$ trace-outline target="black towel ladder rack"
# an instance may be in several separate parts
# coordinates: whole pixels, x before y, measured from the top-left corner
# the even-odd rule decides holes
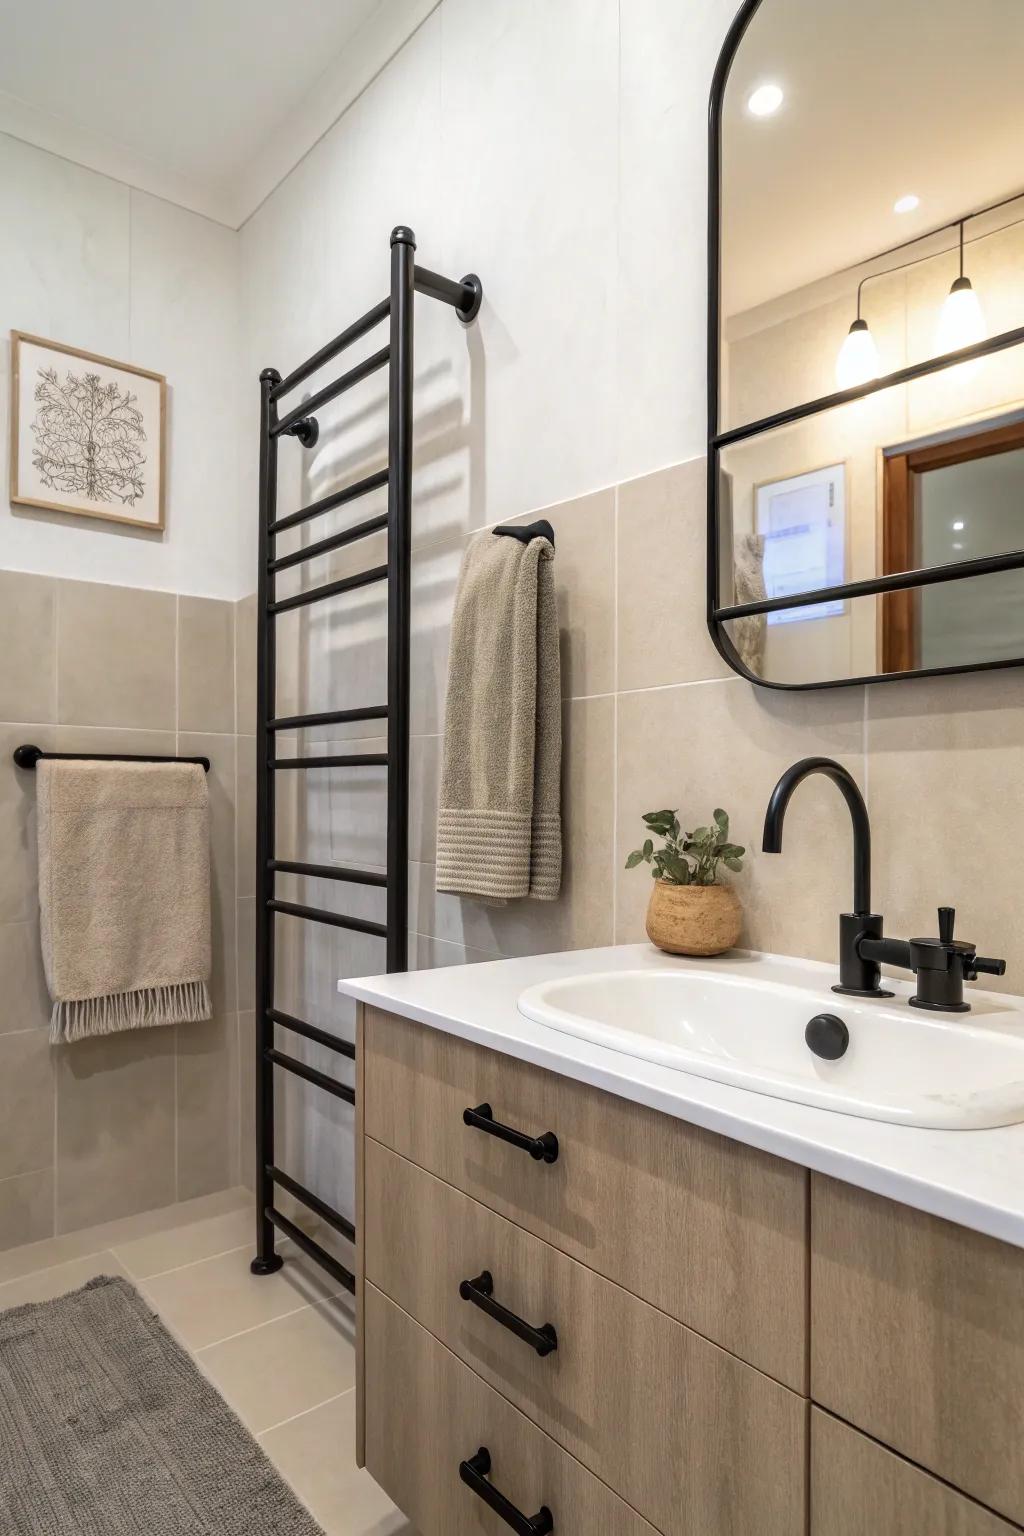
[[[482,284],[474,273],[456,282],[416,265],[414,232],[400,225],[391,234],[390,294],[284,378],[272,367],[261,372],[257,690],[256,1053],[256,1156],[257,1251],[250,1268],[258,1276],[276,1272],[283,1262],[275,1247],[275,1229],[283,1233],[351,1292],[355,1277],[321,1245],[275,1207],[274,1190],[281,1187],[350,1241],[355,1241],[354,1223],[276,1165],[274,1146],[274,1072],[278,1067],[353,1105],[353,1088],[275,1048],[275,1025],[353,1060],[355,1045],[276,1008],[274,1001],[275,915],[280,913],[384,938],[388,972],[407,969],[411,505],[414,330],[415,291],[452,306],[463,323],[473,322],[482,302]],[[277,717],[275,619],[281,613],[382,581],[388,582],[387,704],[289,717]],[[275,783],[278,770],[358,766],[387,767],[387,873],[277,859],[275,848]],[[277,518],[277,454],[280,437],[290,434],[310,449],[320,436],[316,410],[384,367],[389,369],[388,466],[289,515]],[[386,921],[382,924],[275,898],[274,879],[276,873],[319,877],[386,889]],[[275,588],[277,572],[387,529],[387,563],[278,601]],[[366,720],[387,720],[388,753],[278,758],[274,739],[279,732]],[[282,557],[274,556],[277,535],[386,485],[387,512]],[[282,398],[385,320],[389,321],[389,342],[281,417],[277,409]]]

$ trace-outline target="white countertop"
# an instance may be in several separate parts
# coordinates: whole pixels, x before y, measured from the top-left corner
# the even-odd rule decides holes
[[[644,943],[339,981],[340,993],[628,1099],[1014,1245],[1024,1247],[1024,1124],[985,1130],[930,1130],[859,1118],[740,1089],[628,1056],[533,1022],[519,1013],[516,1000],[525,988],[556,977],[614,970],[663,970],[668,966],[715,965],[715,961],[678,961]],[[785,962],[778,957],[742,956],[751,967],[770,966],[774,979],[785,980]],[[815,966],[825,985],[833,979],[833,966]],[[894,990],[905,999],[913,987],[898,981]],[[798,963],[806,981],[807,961]]]

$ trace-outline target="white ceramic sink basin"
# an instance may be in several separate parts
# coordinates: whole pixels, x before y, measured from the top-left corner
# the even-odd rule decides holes
[[[551,980],[522,992],[518,1009],[536,1023],[640,1059],[763,1094],[855,1116],[930,1128],[975,1129],[1024,1122],[1024,1008],[1017,999],[973,993],[971,1015],[942,1015],[915,1010],[901,997],[888,1002],[836,996],[815,974],[807,987],[697,966],[685,969],[608,972]],[[807,1022],[820,1012],[838,1016],[849,1029],[849,1046],[842,1058],[830,1061],[815,1055],[804,1041]]]

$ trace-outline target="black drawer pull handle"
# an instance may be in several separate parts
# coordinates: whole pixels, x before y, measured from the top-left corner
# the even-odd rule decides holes
[[[547,1536],[554,1531],[553,1517],[550,1510],[544,1505],[536,1515],[528,1517],[519,1510],[487,1480],[491,1467],[491,1458],[488,1449],[482,1446],[473,1458],[460,1463],[459,1471],[461,1480],[507,1523],[518,1536]]]
[[[464,1109],[463,1118],[465,1125],[477,1128],[529,1153],[534,1160],[552,1164],[557,1160],[559,1151],[558,1139],[553,1132],[546,1132],[538,1137],[533,1137],[495,1121],[490,1103],[484,1103],[473,1109]]]
[[[555,1351],[558,1346],[557,1334],[553,1325],[547,1323],[535,1328],[493,1299],[493,1277],[486,1269],[474,1279],[462,1281],[459,1289],[461,1298],[472,1303],[533,1348],[540,1357],[544,1357]]]

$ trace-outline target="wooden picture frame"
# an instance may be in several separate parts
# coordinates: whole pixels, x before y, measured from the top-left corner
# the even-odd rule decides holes
[[[919,532],[914,477],[935,470],[1024,447],[1024,414],[1015,414],[1012,418],[976,423],[933,437],[883,450],[881,551],[883,574],[914,570],[918,565]],[[920,666],[920,587],[886,594],[881,603],[881,672],[913,671]]]
[[[162,533],[165,529],[167,444],[166,377],[161,374],[28,333],[11,330],[10,495],[11,504],[106,521]],[[76,373],[66,366],[65,358],[88,366]]]

